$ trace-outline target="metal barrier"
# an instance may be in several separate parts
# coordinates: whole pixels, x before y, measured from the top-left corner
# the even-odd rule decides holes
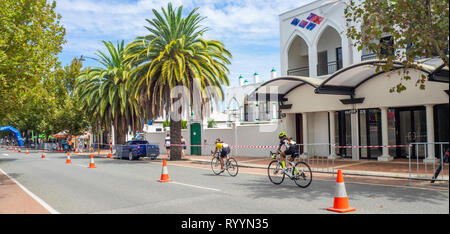
[[[434,143],[421,142],[411,143],[410,144],[408,155],[409,161],[409,179],[411,184],[412,179],[425,180],[449,181],[449,167],[444,160],[444,159],[449,156],[445,156],[445,152],[448,152],[449,148],[449,142],[438,142]],[[431,158],[428,155],[430,151],[433,156],[435,157]]]
[[[328,143],[315,143],[313,144],[297,144],[300,155],[297,160],[306,162],[310,167],[313,172],[331,173],[334,175],[336,171],[335,168],[335,158],[331,158],[328,156],[331,148],[336,146]],[[303,148],[303,154],[301,154],[301,148]]]

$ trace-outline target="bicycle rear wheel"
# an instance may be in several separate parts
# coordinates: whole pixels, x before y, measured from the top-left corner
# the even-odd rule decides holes
[[[282,171],[282,165],[279,161],[275,160],[274,160],[269,164],[268,169],[268,176],[271,182],[277,185],[281,184],[284,181],[285,175]]]
[[[239,170],[239,167],[237,162],[234,158],[230,157],[228,161],[227,159],[227,171],[229,174],[229,175],[233,177],[237,175]]]
[[[297,162],[295,165],[295,169],[293,170],[294,176],[293,180],[299,187],[304,188],[308,187],[311,184],[312,180],[312,172],[308,164],[304,162]]]
[[[215,175],[219,175],[221,171],[221,167],[220,160],[219,161],[218,157],[214,157],[211,161],[211,166],[212,170]]]

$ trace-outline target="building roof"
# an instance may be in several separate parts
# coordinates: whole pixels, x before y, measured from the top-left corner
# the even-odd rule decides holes
[[[324,81],[321,79],[308,77],[294,76],[287,76],[285,77],[279,77],[265,82],[258,87],[249,95],[249,99],[253,101],[253,98],[258,98],[259,95],[265,95],[270,94],[272,95],[283,96],[299,86],[306,84],[316,88]]]
[[[315,92],[319,94],[353,95],[356,88],[365,82],[387,72],[380,70],[377,69],[377,65],[381,65],[386,63],[386,61],[380,60],[369,60],[357,63],[356,63],[341,69],[335,72],[325,79],[321,79],[308,77],[292,76],[281,77],[267,81],[254,90],[250,98],[256,98],[260,95],[277,95],[282,97],[298,87],[306,84],[315,88]],[[448,68],[442,62],[440,63],[434,60],[428,60],[417,62],[420,66],[419,70],[427,74],[429,81],[445,82],[449,83]],[[392,71],[404,68],[404,64],[399,61],[395,61]]]
[[[316,93],[339,94],[347,94],[351,95],[355,89],[365,82],[387,72],[376,68],[380,65],[386,64],[386,61],[374,59],[375,60],[369,60],[353,64],[337,71],[324,80],[316,90]],[[443,66],[436,66],[431,63],[418,62],[419,67],[421,67],[417,69],[425,73],[429,76],[429,81],[437,81],[432,79],[431,74],[436,72],[439,67],[442,71]],[[390,71],[394,71],[405,67],[403,63],[399,61],[394,61],[394,65]],[[448,76],[447,81],[448,83]],[[448,72],[448,66],[447,69]]]

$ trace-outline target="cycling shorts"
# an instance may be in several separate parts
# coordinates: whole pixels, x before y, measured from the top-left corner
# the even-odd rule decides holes
[[[229,147],[224,147],[221,151],[220,153],[220,157],[226,157],[231,151]]]
[[[298,152],[298,148],[294,146],[289,147],[287,150],[283,151],[285,152],[285,155],[289,155],[293,158],[297,157],[299,155]]]

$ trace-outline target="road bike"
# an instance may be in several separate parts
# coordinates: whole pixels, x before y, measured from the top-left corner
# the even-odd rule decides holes
[[[224,158],[224,168],[228,173],[230,176],[234,177],[238,174],[239,168],[237,161],[233,157],[229,156],[228,156]],[[221,168],[220,159],[220,151],[218,151],[214,156],[211,161],[211,167],[214,174],[217,175],[221,174],[223,172]],[[215,153],[211,151],[211,154]]]
[[[312,180],[312,172],[309,166],[306,162],[302,162],[302,161],[295,163],[287,160],[287,154],[285,160],[286,169],[283,169],[282,164],[281,156],[277,156],[277,158],[270,162],[268,168],[268,176],[271,182],[277,185],[279,185],[283,182],[286,175],[292,180],[296,183],[296,185],[302,188],[306,188],[311,184]],[[272,157],[277,154],[270,151],[270,156]],[[298,153],[297,154],[298,157]]]

